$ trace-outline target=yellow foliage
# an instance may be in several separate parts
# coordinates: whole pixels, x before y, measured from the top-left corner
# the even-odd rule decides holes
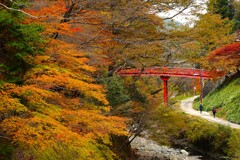
[[[233,35],[231,35],[233,23],[227,19],[222,19],[220,15],[207,13],[207,14],[202,15],[201,20],[200,20],[196,22],[196,26],[188,33],[192,34],[190,36],[198,42],[194,44],[196,45],[203,48],[203,47],[208,48],[208,51],[212,51],[213,50],[217,47],[222,46],[220,45],[226,44],[232,41],[233,39]]]
[[[126,128],[125,121],[123,118],[111,116],[105,116],[101,115],[99,111],[89,110],[81,110],[75,111],[67,110],[63,110],[57,117],[63,121],[64,125],[67,126],[72,130],[82,135],[83,134],[90,134],[90,136],[94,136],[98,138],[102,138],[105,139],[109,134],[122,135],[126,135],[127,133],[125,129]]]
[[[42,148],[46,147],[50,144],[52,143],[56,143],[59,141],[61,141],[69,143],[73,142],[74,140],[78,140],[82,145],[87,141],[89,141],[84,137],[79,135],[79,134],[72,132],[67,128],[62,125],[58,122],[50,117],[38,115],[39,114],[35,113],[34,117],[23,119],[19,117],[13,117],[6,119],[1,123],[1,127],[5,133],[6,132],[13,137],[14,142],[20,142],[29,145],[37,146]]]
[[[11,116],[19,115],[23,114],[23,113],[28,111],[28,110],[25,106],[20,103],[18,99],[9,97],[8,95],[4,95],[0,94],[0,122],[3,118],[4,119]]]
[[[20,148],[24,150],[25,156],[34,155],[34,159],[49,159],[47,158],[58,159],[91,160],[111,159],[114,155],[107,146],[111,145],[110,138],[110,134],[121,135],[127,135],[125,121],[125,118],[103,115],[108,113],[110,109],[103,86],[96,83],[92,75],[97,69],[87,64],[88,60],[83,52],[78,49],[75,45],[60,40],[52,39],[47,39],[48,43],[45,47],[45,53],[28,59],[33,67],[25,73],[23,80],[23,84],[19,86],[7,83],[0,88],[0,134],[5,136],[12,141],[16,148]],[[42,33],[47,37],[56,33],[69,36],[73,35],[70,25],[66,23],[59,23],[60,17],[68,10],[64,7],[64,2],[60,1],[53,5],[49,3],[38,11],[26,11],[31,14],[40,17],[37,21],[47,29]],[[28,19],[24,23],[32,23],[32,19]]]

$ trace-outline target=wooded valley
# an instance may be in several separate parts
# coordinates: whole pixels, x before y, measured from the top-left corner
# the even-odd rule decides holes
[[[128,138],[132,135],[138,135],[146,129],[153,133],[151,138],[163,145],[175,146],[179,141],[183,141],[182,146],[191,145],[211,154],[236,160],[240,158],[240,131],[226,127],[213,125],[193,117],[185,115],[179,112],[179,100],[201,92],[201,81],[183,78],[171,78],[169,84],[169,101],[168,106],[164,106],[162,82],[160,77],[141,76],[129,77],[120,77],[117,71],[132,68],[139,68],[143,70],[148,67],[182,67],[208,70],[212,73],[224,73],[226,81],[216,88],[219,79],[212,78],[213,85],[209,87],[212,92],[206,96],[206,105],[205,110],[211,110],[213,105],[219,107],[220,111],[218,116],[236,123],[240,123],[240,83],[239,79],[240,53],[239,31],[240,27],[240,2],[232,0],[209,0],[205,6],[190,0],[67,0],[0,0],[0,160],[102,160],[121,159],[132,160],[137,158],[129,147],[130,142]],[[190,8],[194,8],[191,14],[198,18],[194,20],[194,26],[177,23],[170,19]],[[156,13],[163,13],[172,10],[178,10],[177,14],[172,17],[159,17]],[[163,138],[157,140],[155,134]],[[157,123],[158,132],[154,127]],[[139,126],[132,130],[133,125]],[[201,13],[205,8],[207,13]],[[195,106],[200,105],[197,101]]]

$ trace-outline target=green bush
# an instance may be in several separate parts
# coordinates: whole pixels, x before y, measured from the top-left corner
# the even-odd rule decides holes
[[[226,153],[228,140],[230,138],[232,130],[231,129],[231,128],[225,126],[214,124],[209,123],[211,122],[207,122],[204,120],[199,120],[197,121],[193,121],[188,124],[188,128],[189,127],[186,133],[187,139],[196,146],[202,150],[207,152],[208,153]]]
[[[21,79],[23,74],[29,69],[32,64],[32,60],[31,56],[43,53],[45,47],[43,47],[46,42],[40,33],[45,29],[40,25],[32,23],[30,24],[23,24],[23,18],[22,14],[14,12],[10,12],[3,9],[0,12],[0,58],[1,56],[0,63],[0,76],[4,75],[4,80],[8,82],[17,83],[21,83]],[[28,58],[25,57],[28,56]]]
[[[228,140],[228,147],[227,152],[230,157],[232,157],[233,160],[239,160],[240,158],[240,131],[238,130],[234,130],[234,133],[233,131],[229,139]]]
[[[104,80],[105,85],[106,83],[107,89],[107,98],[110,103],[110,105],[114,106],[115,105],[121,104],[128,101],[130,98],[129,94],[128,94],[127,90],[124,85],[124,81],[121,77],[117,76],[112,76],[114,77],[109,77],[105,79]]]

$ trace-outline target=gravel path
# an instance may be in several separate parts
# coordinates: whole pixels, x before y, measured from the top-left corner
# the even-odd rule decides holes
[[[211,122],[215,122],[219,124],[226,125],[224,126],[229,126],[233,128],[237,128],[240,129],[240,125],[236,124],[230,122],[216,117],[215,119],[211,114],[210,116],[210,113],[203,111],[201,115],[200,112],[192,108],[194,99],[198,97],[199,96],[195,96],[190,98],[189,98],[185,100],[183,100],[182,99],[181,104],[180,106],[183,111],[188,114],[200,117],[205,119]]]

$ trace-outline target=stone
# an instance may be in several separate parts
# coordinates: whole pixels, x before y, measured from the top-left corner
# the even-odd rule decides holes
[[[188,156],[189,154],[187,151],[182,149],[180,152],[185,155]]]

